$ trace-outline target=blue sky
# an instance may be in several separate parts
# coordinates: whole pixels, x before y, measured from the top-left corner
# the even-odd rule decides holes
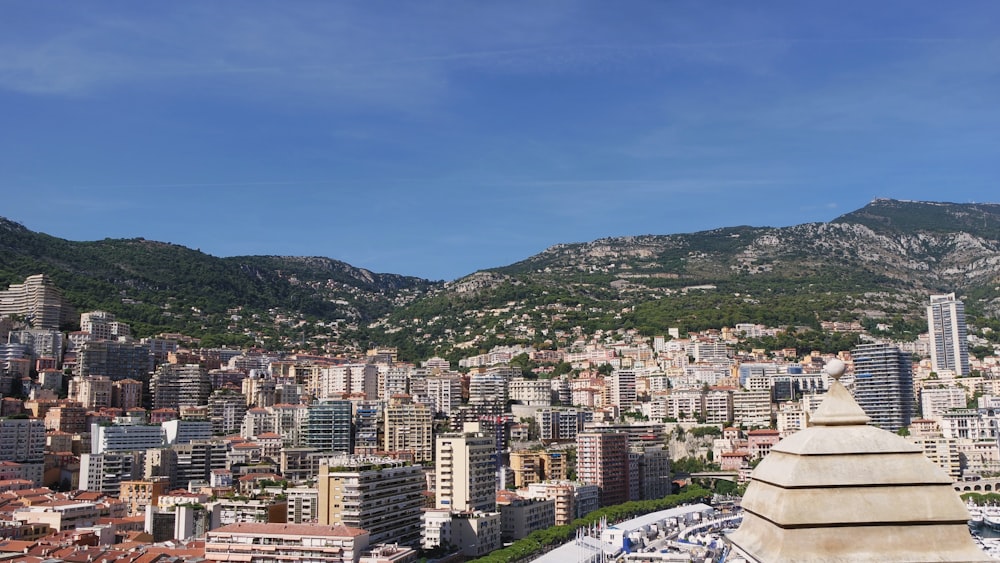
[[[376,271],[448,279],[521,260],[555,244],[624,235],[681,233],[735,225],[780,226],[833,219],[878,197],[955,202],[996,202],[1000,159],[1000,4],[993,2],[303,2],[0,2],[0,214],[37,231],[72,240],[137,237],[178,243],[218,256],[265,254],[327,256]]]

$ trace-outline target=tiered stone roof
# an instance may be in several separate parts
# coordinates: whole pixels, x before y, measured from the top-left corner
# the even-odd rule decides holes
[[[968,530],[968,511],[953,487],[952,479],[912,444],[895,434],[867,425],[869,418],[838,379],[844,372],[844,362],[832,360],[825,369],[835,380],[808,427],[778,443],[755,469],[742,502],[744,513],[742,525],[729,538],[739,553],[751,561],[772,563],[787,562],[984,562],[992,560],[977,547]]]

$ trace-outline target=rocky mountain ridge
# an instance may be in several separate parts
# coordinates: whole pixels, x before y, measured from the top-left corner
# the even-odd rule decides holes
[[[422,300],[380,322],[380,329],[411,335],[419,318],[453,318],[443,335],[431,330],[417,331],[416,339],[435,349],[448,348],[452,334],[480,334],[480,347],[529,339],[545,342],[553,333],[538,336],[545,326],[559,330],[630,327],[663,332],[669,327],[684,329],[718,328],[736,322],[760,322],[818,327],[824,321],[880,320],[911,328],[920,321],[929,294],[955,292],[964,297],[973,320],[985,327],[996,321],[1000,308],[1000,205],[915,202],[881,199],[827,223],[810,223],[781,228],[738,226],[695,233],[604,238],[588,242],[558,244],[520,262],[471,275],[434,289],[436,297]],[[522,335],[512,337],[508,327],[526,326]],[[503,308],[505,315],[482,314]],[[564,309],[546,315],[557,304]]]

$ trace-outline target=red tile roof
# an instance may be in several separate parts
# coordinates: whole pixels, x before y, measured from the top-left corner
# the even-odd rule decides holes
[[[334,526],[311,524],[252,523],[235,523],[210,531],[208,535],[219,534],[283,535],[300,537],[304,536],[355,537],[369,533],[365,530],[341,525]]]

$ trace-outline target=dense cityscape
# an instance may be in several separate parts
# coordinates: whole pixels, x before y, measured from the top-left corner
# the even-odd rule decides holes
[[[76,312],[46,275],[34,275],[1,293],[0,452],[0,551],[39,562],[49,559],[118,561],[217,560],[270,561],[257,553],[319,561],[386,562],[425,560],[457,561],[485,556],[542,531],[571,526],[603,510],[623,506],[632,517],[671,507],[646,505],[688,493],[684,501],[713,502],[671,514],[678,532],[684,519],[725,519],[723,508],[744,491],[753,470],[781,440],[808,428],[833,381],[823,366],[838,360],[847,367],[841,380],[874,426],[902,436],[942,470],[956,492],[990,493],[1000,484],[1000,359],[994,354],[972,357],[968,349],[991,349],[988,341],[969,335],[963,303],[955,294],[927,295],[927,332],[908,342],[871,337],[859,323],[826,323],[823,331],[856,334],[859,344],[837,354],[740,346],[778,333],[779,329],[749,322],[718,330],[645,336],[634,330],[574,332],[565,344],[538,350],[529,346],[502,346],[452,362],[436,356],[412,363],[400,361],[393,347],[375,347],[358,356],[304,354],[256,348],[202,348],[196,339],[179,333],[134,338],[128,324],[103,311]],[[710,543],[661,551],[671,557],[712,557]],[[78,321],[80,330],[60,332],[68,321]],[[605,516],[594,537],[610,530]],[[532,547],[535,557],[556,545]]]
[[[0,187],[0,562],[28,563],[985,563],[1000,560],[1000,204],[996,202],[1000,5],[992,0],[805,3],[691,2],[357,2],[232,0],[155,2],[5,2],[0,13]]]

